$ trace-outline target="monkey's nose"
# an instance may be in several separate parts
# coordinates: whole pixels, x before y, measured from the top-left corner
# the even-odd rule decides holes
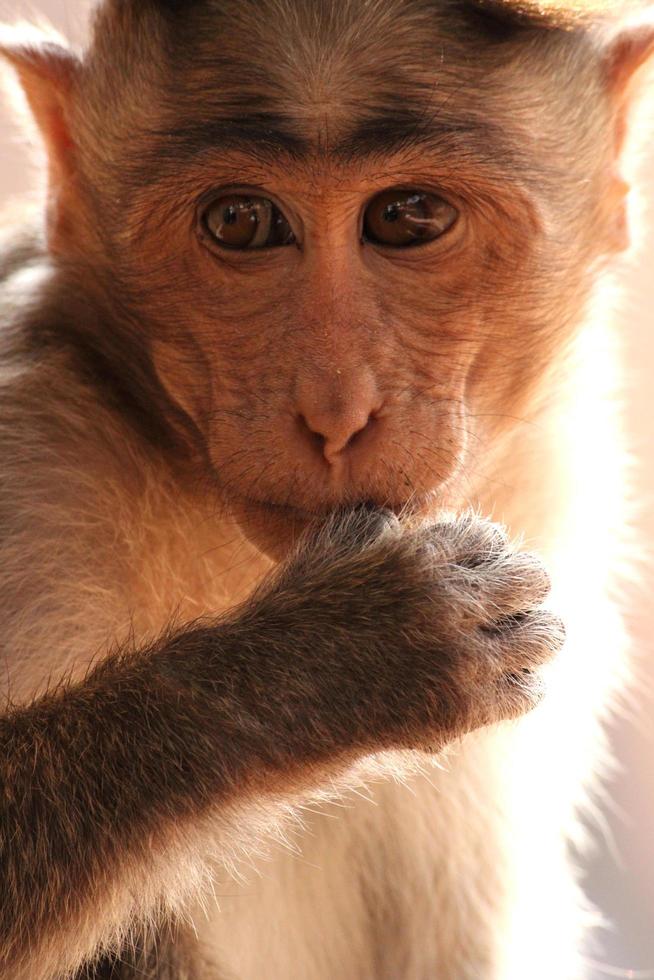
[[[329,463],[335,462],[338,456],[346,450],[354,447],[360,437],[374,426],[382,401],[373,378],[367,374],[359,374],[345,377],[341,374],[330,384],[326,379],[309,381],[299,387],[297,394],[298,423],[301,431],[322,454]]]

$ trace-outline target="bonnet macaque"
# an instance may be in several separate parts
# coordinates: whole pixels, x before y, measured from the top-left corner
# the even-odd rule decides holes
[[[4,980],[147,978],[154,980],[574,980],[583,976],[590,920],[570,856],[579,811],[603,748],[600,718],[622,673],[622,630],[607,594],[623,527],[622,454],[612,404],[612,356],[601,291],[611,259],[628,244],[623,153],[639,70],[654,47],[654,30],[632,6],[434,0],[106,0],[97,10],[91,44],[81,58],[56,41],[6,31],[0,50],[19,78],[48,152],[47,206],[41,219],[15,209],[2,260],[0,393],[2,681],[6,696],[0,726],[0,974]]]

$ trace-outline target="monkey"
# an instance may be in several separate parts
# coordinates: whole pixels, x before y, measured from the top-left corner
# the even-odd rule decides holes
[[[613,398],[612,328],[601,301],[629,237],[625,162],[630,120],[654,41],[646,6],[488,0],[102,0],[83,55],[54,39],[2,32],[0,51],[17,75],[47,150],[47,203],[8,233],[1,271],[0,498],[4,710],[1,717],[0,974],[10,980],[149,978],[153,980],[332,980],[571,980],[583,977],[593,918],[573,863],[578,821],[604,752],[603,718],[624,673],[624,630],[609,591],[627,525],[625,458]]]

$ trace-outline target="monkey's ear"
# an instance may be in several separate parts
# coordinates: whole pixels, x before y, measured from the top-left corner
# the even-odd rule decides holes
[[[616,149],[618,154],[622,149],[627,128],[628,116],[634,98],[638,96],[638,81],[640,77],[640,69],[644,67],[648,61],[654,62],[654,19],[636,26],[626,28],[611,41],[607,49],[604,60],[604,75],[609,95],[617,110],[618,127],[616,135]]]
[[[73,143],[68,120],[70,99],[80,67],[79,59],[64,46],[32,31],[26,34],[23,30],[16,28],[3,28],[0,24],[0,57],[10,64],[16,73],[34,118],[44,139],[48,153],[51,184],[60,184],[71,171],[74,164]]]
[[[630,186],[628,172],[630,168],[624,154],[632,107],[639,95],[640,83],[646,75],[639,72],[654,55],[654,21],[622,29],[608,42],[604,52],[602,68],[607,93],[614,110],[614,120],[612,166],[609,189],[603,201],[607,216],[607,226],[610,230],[608,245],[610,251],[619,252],[628,248],[631,241],[629,216],[627,203]]]

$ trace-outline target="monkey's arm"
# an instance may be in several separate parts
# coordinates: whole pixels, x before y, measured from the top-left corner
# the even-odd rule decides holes
[[[548,588],[541,567],[525,556],[507,554],[505,539],[491,526],[472,520],[409,532],[387,515],[360,511],[333,519],[327,529],[305,541],[295,558],[231,619],[191,626],[146,649],[110,655],[81,683],[58,689],[32,704],[12,710],[0,721],[2,813],[0,863],[3,885],[0,956],[3,977],[38,979],[76,966],[101,943],[115,941],[126,928],[157,911],[159,865],[174,865],[175,846],[208,816],[224,823],[253,804],[283,798],[291,802],[366,753],[393,748],[440,747],[470,729],[524,712],[538,695],[538,681],[531,674],[561,643],[556,620],[531,610]]]
[[[62,938],[88,956],[99,939],[110,937],[129,923],[130,916],[151,912],[142,902],[130,903],[131,890],[152,891],[147,868],[189,825],[215,808],[227,810],[248,797],[293,791],[325,774],[325,764],[345,763],[349,747],[337,700],[331,703],[332,724],[326,725],[328,692],[311,685],[300,664],[295,672],[289,661],[294,641],[289,635],[284,648],[273,638],[267,644],[260,625],[195,628],[172,637],[152,649],[110,657],[81,685],[63,688],[0,719],[0,781],[1,785],[0,864],[3,900],[0,906],[0,975],[38,977],[44,960],[58,970],[75,962],[61,962]],[[97,936],[88,928],[93,917],[100,926]]]

